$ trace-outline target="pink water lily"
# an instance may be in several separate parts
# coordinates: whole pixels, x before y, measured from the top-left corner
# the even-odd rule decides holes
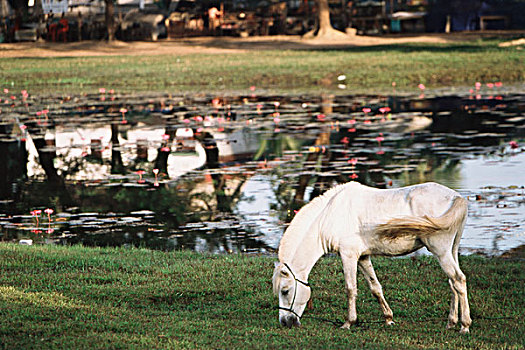
[[[142,177],[143,174],[145,174],[145,171],[143,170],[139,170],[135,172],[139,175],[139,177],[138,183],[144,183],[145,181]]]
[[[212,98],[212,102],[211,100],[213,106],[215,107],[219,107],[221,104],[220,99],[216,98],[214,98],[213,100]]]
[[[375,138],[379,145],[380,148],[381,146],[381,142],[384,141],[384,138],[382,133],[380,133],[379,136],[378,136]],[[385,154],[384,153],[384,152],[381,148],[380,150],[375,153],[379,155]]]
[[[153,169],[153,172],[155,176],[154,186],[157,187],[159,186],[158,179],[158,177],[159,169],[155,169],[157,168]]]
[[[129,111],[126,108],[122,107],[123,108],[119,108],[121,109],[119,110],[122,115],[122,118],[121,123],[123,124],[127,124],[127,119],[126,121],[125,114]]]
[[[41,215],[42,211],[43,210],[34,210],[29,213],[33,214],[31,215],[34,216],[36,220],[37,226],[38,228],[39,222],[39,216]]]
[[[51,219],[50,217],[52,213],[53,215],[54,210],[50,208],[46,208],[44,211],[44,213],[46,213],[48,217],[49,224],[51,223]]]

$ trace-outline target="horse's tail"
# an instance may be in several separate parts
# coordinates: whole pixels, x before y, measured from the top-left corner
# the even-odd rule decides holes
[[[453,199],[452,204],[444,214],[438,217],[431,217],[427,216],[417,217],[409,217],[395,218],[390,220],[386,223],[378,225],[373,232],[383,238],[392,239],[409,236],[422,237],[429,236],[441,231],[457,232],[455,238],[453,247],[457,251],[463,227],[466,219],[468,204],[464,198],[458,196]]]

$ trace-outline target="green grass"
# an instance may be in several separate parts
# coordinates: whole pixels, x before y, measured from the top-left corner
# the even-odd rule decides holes
[[[263,50],[240,53],[214,54],[88,57],[48,58],[0,58],[0,86],[27,90],[33,93],[68,93],[93,92],[102,87],[122,92],[160,91],[165,92],[210,92],[225,91],[230,92],[247,91],[250,86],[256,86],[258,91],[267,90],[283,92],[320,91],[337,91],[337,77],[343,73],[346,77],[347,93],[387,93],[392,91],[392,82],[396,82],[398,91],[416,91],[418,83],[423,83],[429,88],[441,88],[455,86],[473,86],[475,81],[488,82],[501,81],[507,85],[523,83],[525,79],[525,52],[514,47],[498,48],[498,40],[478,40],[470,42],[447,44],[411,44],[348,48],[343,50],[295,50],[291,51]]]
[[[365,280],[359,279],[358,313],[361,324],[350,330],[342,330],[329,323],[305,316],[302,328],[289,330],[279,327],[277,317],[277,301],[271,291],[271,277],[275,258],[266,256],[210,255],[187,252],[162,252],[140,249],[121,249],[43,246],[23,246],[0,244],[0,348],[13,349],[35,348],[70,349],[86,348],[145,349],[194,348],[198,349],[305,348],[443,349],[520,349],[525,341],[524,308],[525,292],[523,287],[525,268],[523,260],[487,259],[475,256],[461,258],[461,265],[468,277],[470,302],[474,322],[469,336],[445,329],[450,293],[447,281],[435,260],[429,257],[410,259],[374,259],[377,273],[394,313],[396,325],[390,328],[383,324],[378,304],[367,289]],[[343,321],[346,305],[340,259],[330,257],[320,260],[309,278],[313,286],[314,308],[308,315],[338,321]]]

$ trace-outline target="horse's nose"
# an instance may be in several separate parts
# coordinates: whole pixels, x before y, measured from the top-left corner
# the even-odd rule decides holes
[[[280,322],[281,326],[282,326],[289,328],[302,326],[301,325],[299,318],[294,315],[288,315],[280,318]]]

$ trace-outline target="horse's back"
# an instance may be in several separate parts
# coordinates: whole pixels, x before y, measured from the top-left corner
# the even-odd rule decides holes
[[[454,198],[460,196],[457,192],[442,185],[433,182],[393,189],[378,189],[353,182],[346,185],[343,191],[338,192],[330,199],[319,217],[325,232],[351,229],[356,232],[364,227],[369,227],[382,224],[394,218],[405,217],[439,217],[450,208]]]
[[[340,249],[357,249],[362,254],[397,255],[403,255],[415,251],[424,245],[418,237],[427,235],[431,231],[440,231],[439,227],[432,225],[426,226],[431,223],[427,218],[438,218],[447,212],[453,204],[455,198],[460,196],[457,192],[445,186],[430,182],[422,184],[393,189],[377,189],[363,185],[359,187],[355,186],[349,187],[347,193],[341,192],[338,196],[339,204],[350,201],[350,204],[344,204],[350,218],[345,220],[351,225],[340,225],[341,221],[345,221],[340,211],[335,211],[328,222],[338,224],[329,224],[323,227],[333,229],[335,235],[340,238]],[[333,207],[338,205],[334,200]],[[386,231],[388,235],[379,232]],[[383,231],[377,230],[382,227]]]
[[[345,206],[349,210],[355,213],[359,212],[365,217],[371,215],[375,217],[385,216],[385,217],[405,215],[424,216],[422,215],[434,216],[438,216],[448,209],[455,197],[460,196],[457,192],[447,187],[437,183],[431,182],[398,188],[388,189],[379,189],[352,182],[347,185],[345,190],[337,194],[338,198],[334,198],[333,206]]]
[[[454,198],[460,196],[459,193],[445,186],[432,182],[406,187],[407,191],[407,196],[406,201],[410,206],[412,214],[416,216],[428,215],[434,217],[439,216],[449,208]]]

